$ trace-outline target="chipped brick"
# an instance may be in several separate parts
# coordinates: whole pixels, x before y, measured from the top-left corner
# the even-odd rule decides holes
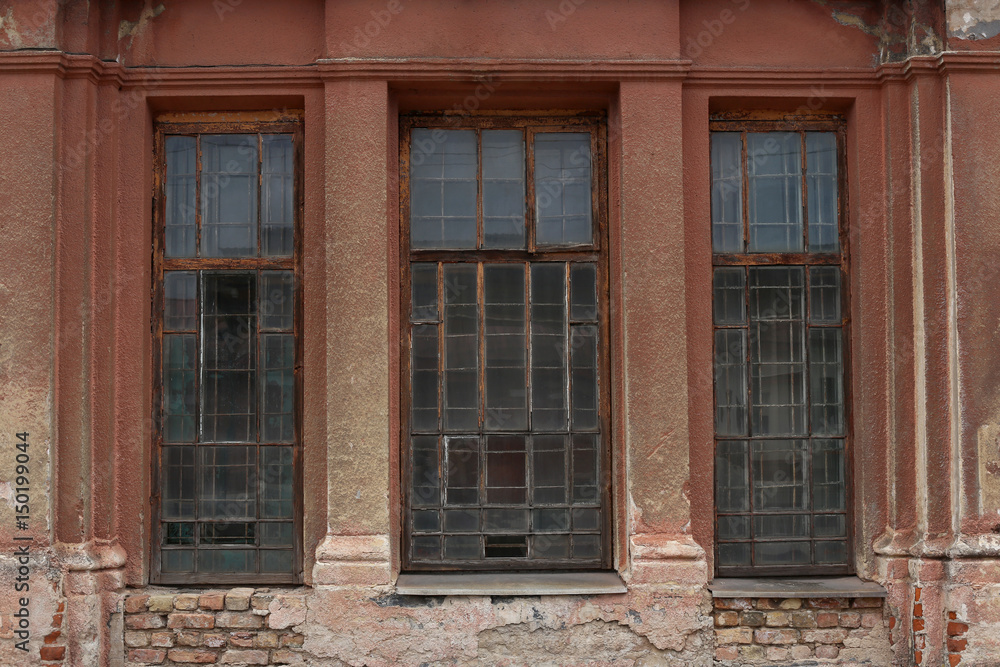
[[[252,647],[254,633],[243,631],[231,632],[229,636],[229,642],[232,646],[241,647]]]
[[[41,659],[47,661],[60,661],[64,659],[66,647],[62,646],[41,646],[39,653]]]
[[[206,664],[215,663],[218,657],[216,653],[212,651],[195,649],[179,649],[175,648],[168,651],[167,656],[173,662],[189,664]]]
[[[167,628],[212,629],[215,625],[216,619],[212,614],[192,613],[173,613],[168,616]]]
[[[736,611],[752,609],[753,607],[750,598],[714,598],[714,606],[716,609],[731,610],[736,610]]]
[[[215,633],[206,633],[203,637],[203,642],[206,647],[213,648],[221,648],[226,646],[226,635]]]
[[[749,628],[744,628],[740,627],[738,628],[717,629],[715,632],[717,644],[723,645],[728,644],[750,644],[753,640],[753,631]]]
[[[716,627],[729,627],[738,625],[739,621],[739,616],[738,612],[732,611],[717,611],[715,614],[714,623]]]
[[[201,645],[202,641],[202,636],[199,632],[179,630],[176,634],[176,641],[178,646],[188,646],[192,647]]]
[[[188,611],[197,609],[199,597],[197,594],[181,594],[176,597],[174,601],[174,609]]]
[[[766,618],[764,613],[760,611],[743,611],[740,616],[740,624],[749,627],[760,627],[764,625]]]
[[[789,625],[798,628],[813,628],[817,626],[815,615],[811,612],[805,610],[792,612],[789,617]]]
[[[789,616],[788,612],[780,611],[770,611],[766,613],[766,619],[765,624],[769,627],[780,627],[787,626],[789,621]]]
[[[874,608],[881,607],[883,603],[882,598],[854,598],[852,601],[851,606],[855,608]]]
[[[791,646],[791,657],[795,660],[802,660],[811,658],[813,654],[811,647],[802,645]]]
[[[277,648],[279,641],[278,634],[275,632],[264,631],[256,634],[253,641],[255,648]]]
[[[304,636],[296,633],[287,633],[280,636],[280,643],[281,647],[289,647],[300,648],[303,646]]]
[[[161,628],[165,626],[164,618],[157,614],[137,614],[135,615],[126,616],[125,621],[126,628],[136,630]]]
[[[816,615],[816,625],[821,628],[832,627],[836,627],[839,623],[839,615],[835,612],[818,612]]]
[[[150,664],[160,664],[166,659],[166,651],[162,649],[133,649],[128,652],[128,658],[130,661]]]
[[[149,599],[150,595],[133,595],[126,598],[124,605],[124,611],[128,614],[143,613],[147,608],[147,603]]]
[[[759,629],[754,632],[754,641],[759,644],[763,644],[767,645],[774,644],[791,644],[799,642],[799,631],[792,629]]]
[[[124,640],[125,646],[132,648],[137,648],[147,646],[149,642],[149,638],[146,632],[138,631],[125,631],[124,636]]]
[[[221,593],[207,593],[199,596],[198,603],[200,608],[207,610],[211,610],[218,611],[224,609],[225,598],[225,594]]]
[[[739,659],[739,654],[738,647],[734,646],[722,646],[717,648],[716,649],[715,656],[716,660],[726,661]]]
[[[262,627],[263,621],[262,617],[247,613],[233,612],[228,611],[220,612],[215,618],[215,622],[216,626],[224,628],[247,628],[254,629]]]
[[[225,609],[231,611],[244,611],[250,609],[250,600],[254,592],[253,588],[236,588],[227,593],[225,597]]]
[[[222,654],[221,663],[226,664],[255,665],[268,665],[268,652],[263,650],[229,650]]]
[[[150,612],[159,612],[166,613],[173,610],[174,595],[154,595],[149,597],[147,605]]]
[[[850,607],[847,598],[809,598],[806,602],[808,607],[814,609],[840,609]]]
[[[150,641],[150,645],[154,647],[169,648],[174,647],[174,637],[173,633],[167,632],[155,632],[151,634]]]
[[[802,632],[802,641],[808,643],[835,644],[841,643],[847,638],[849,631],[843,628],[833,628],[829,629],[806,630]]]
[[[835,659],[839,657],[840,650],[837,646],[821,645],[816,647],[815,652],[815,657],[822,659]]]
[[[950,621],[947,625],[947,634],[953,636],[965,634],[968,630],[968,625],[964,623],[954,621]]]
[[[947,646],[949,651],[957,653],[964,651],[967,645],[967,640],[963,638],[961,639],[950,637],[947,640]]]
[[[841,627],[852,628],[859,628],[861,625],[861,615],[857,612],[844,612],[839,615],[839,623]]]
[[[766,659],[773,661],[784,661],[788,659],[789,649],[776,646],[770,646],[766,648]]]

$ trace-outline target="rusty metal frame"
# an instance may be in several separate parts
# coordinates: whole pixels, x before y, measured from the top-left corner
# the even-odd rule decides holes
[[[303,384],[302,229],[304,194],[303,126],[301,112],[278,113],[163,114],[154,121],[154,173],[151,311],[153,396],[152,405],[152,459],[150,486],[150,583],[171,585],[296,584],[303,582],[303,455],[302,436]],[[293,319],[292,332],[295,342],[294,367],[293,371],[295,399],[293,442],[276,444],[292,447],[293,526],[292,549],[293,571],[285,573],[162,573],[162,526],[160,516],[163,433],[162,407],[163,401],[162,347],[163,343],[164,272],[169,271],[228,271],[260,272],[268,270],[284,270],[293,272]],[[166,159],[164,147],[165,135],[185,135],[199,137],[204,134],[253,134],[258,136],[258,161],[262,159],[260,144],[262,134],[290,134],[293,142],[293,248],[291,257],[277,258],[252,257],[248,258],[164,258]],[[200,142],[199,138],[195,185],[196,255],[201,252],[200,161]],[[196,426],[200,419],[201,399],[200,372],[196,372]],[[258,428],[258,443],[231,443],[237,446],[253,445],[257,458],[262,445]],[[202,307],[199,278],[196,305],[199,314]],[[260,206],[258,202],[258,250],[260,242]],[[260,193],[261,168],[258,162],[258,197]],[[254,464],[259,468],[259,457]]]
[[[741,132],[742,216],[744,252],[740,253],[713,253],[713,267],[798,266],[804,269],[804,289],[809,299],[809,268],[813,266],[838,266],[840,270],[841,323],[832,327],[842,330],[842,364],[844,400],[844,436],[828,438],[842,440],[844,449],[845,511],[816,512],[811,509],[795,511],[754,512],[752,504],[753,491],[752,468],[748,459],[747,474],[751,508],[745,512],[727,512],[721,514],[747,516],[752,524],[754,516],[836,514],[845,516],[845,538],[831,538],[831,541],[846,540],[847,563],[832,565],[821,564],[766,566],[719,566],[719,513],[713,501],[713,517],[715,553],[714,566],[716,576],[776,576],[841,575],[854,573],[854,546],[857,540],[854,516],[854,434],[851,350],[851,301],[849,229],[846,145],[846,121],[841,115],[833,113],[800,114],[780,112],[757,111],[753,112],[730,112],[714,115],[709,124],[710,132]],[[748,132],[794,132],[799,134],[802,142],[801,164],[802,192],[803,251],[798,253],[749,253],[749,226],[746,136]],[[805,132],[820,131],[835,133],[837,147],[838,225],[839,253],[810,253],[808,249],[808,189],[806,181]],[[747,434],[743,436],[713,436],[713,467],[719,441],[746,441],[750,457],[750,443],[755,440],[772,439],[805,440],[812,449],[809,367],[805,367],[805,405],[809,432],[800,436],[754,436],[749,433],[752,401],[748,336],[745,366],[750,400],[747,405]],[[728,542],[752,544],[768,541],[801,541],[809,543],[812,561],[816,541],[810,519],[810,537],[806,539],[780,538],[761,540],[752,537]],[[812,492],[812,468],[810,459],[807,470],[807,492]],[[805,311],[806,342],[808,346],[809,314]],[[713,406],[717,396],[715,374],[713,369]],[[738,328],[713,324],[713,333],[719,329]],[[749,295],[749,283],[748,279],[743,290]],[[715,486],[713,473],[713,498]]]
[[[402,510],[399,514],[401,545],[401,563],[404,571],[607,569],[613,564],[611,494],[612,459],[610,442],[611,428],[610,288],[608,247],[607,156],[607,126],[605,114],[589,112],[551,112],[417,113],[401,115],[399,123],[399,166],[400,227],[399,240],[400,327],[399,348],[400,372],[400,477]],[[410,397],[411,297],[410,264],[416,262],[438,263],[438,318],[444,318],[440,273],[445,262],[477,264],[478,304],[482,307],[483,265],[487,263],[523,264],[546,261],[567,263],[567,281],[571,262],[591,262],[597,266],[598,319],[598,443],[601,557],[592,561],[563,559],[535,560],[512,558],[484,558],[468,561],[446,560],[413,562],[410,546],[411,532],[409,517],[411,490]],[[525,203],[526,247],[522,250],[480,249],[482,234],[482,198],[481,155],[477,167],[477,250],[411,250],[409,217],[410,197],[409,171],[411,130],[416,128],[475,129],[478,140],[483,129],[521,129],[525,134]],[[593,241],[587,245],[537,250],[534,237],[535,221],[532,135],[537,131],[588,131],[591,137],[592,173],[591,199],[593,227]],[[447,460],[439,444],[439,480],[443,480]],[[572,430],[567,430],[566,465],[572,456]],[[480,403],[484,400],[484,374],[479,372]],[[439,411],[443,409],[443,391],[439,380]],[[477,436],[481,439],[490,434],[481,425]],[[572,326],[567,310],[567,331]],[[475,506],[480,509],[488,503],[482,502]],[[485,475],[480,469],[480,485]],[[443,345],[443,336],[439,336],[439,346]],[[568,497],[568,512],[573,504]],[[439,440],[445,433],[439,429]]]

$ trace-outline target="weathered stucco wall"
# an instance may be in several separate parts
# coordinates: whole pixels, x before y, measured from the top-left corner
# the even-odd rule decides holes
[[[0,0],[0,307],[0,663],[90,665],[219,663],[341,665],[451,664],[672,665],[822,663],[987,665],[1000,652],[1000,368],[993,358],[1000,326],[998,151],[989,139],[1000,129],[1000,9],[993,2],[711,1],[517,0],[485,3],[352,0],[345,2]],[[629,589],[624,595],[400,597],[394,585],[399,572],[398,115],[402,110],[587,110],[607,113],[610,234],[614,565]],[[304,111],[304,587],[292,589],[181,590],[148,586],[150,475],[152,121],[161,112],[263,111],[292,108]],[[854,560],[859,577],[884,585],[887,599],[713,599],[707,589],[713,572],[711,285],[708,118],[719,110],[836,111],[846,117],[852,324]],[[15,648],[19,605],[17,547],[30,543],[30,655]],[[16,434],[29,432],[30,511],[25,531],[17,527]]]

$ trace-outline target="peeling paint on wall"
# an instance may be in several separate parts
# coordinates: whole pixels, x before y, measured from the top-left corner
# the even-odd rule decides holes
[[[949,36],[969,40],[986,39],[1000,35],[1000,0],[954,0],[948,2],[947,19]]]
[[[988,424],[981,426],[978,430],[978,454],[980,489],[980,514],[987,515],[996,512],[1000,518],[1000,424]]]
[[[118,39],[121,40],[128,36],[129,40],[127,48],[130,48],[135,37],[143,32],[148,23],[165,11],[165,5],[161,3],[153,9],[150,0],[146,0],[138,19],[135,21],[121,20],[118,33]]]
[[[0,17],[0,29],[2,29],[10,44],[15,48],[21,48],[24,43],[19,33],[17,23],[13,15],[13,8],[8,8],[5,14]]]

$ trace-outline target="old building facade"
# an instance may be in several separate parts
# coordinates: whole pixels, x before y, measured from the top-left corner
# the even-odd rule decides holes
[[[1000,367],[994,358],[999,327],[1000,8],[979,1],[717,0],[352,0],[275,3],[265,0],[0,1],[0,304],[0,394],[0,663],[68,665],[212,664],[421,665],[1000,664]]]

